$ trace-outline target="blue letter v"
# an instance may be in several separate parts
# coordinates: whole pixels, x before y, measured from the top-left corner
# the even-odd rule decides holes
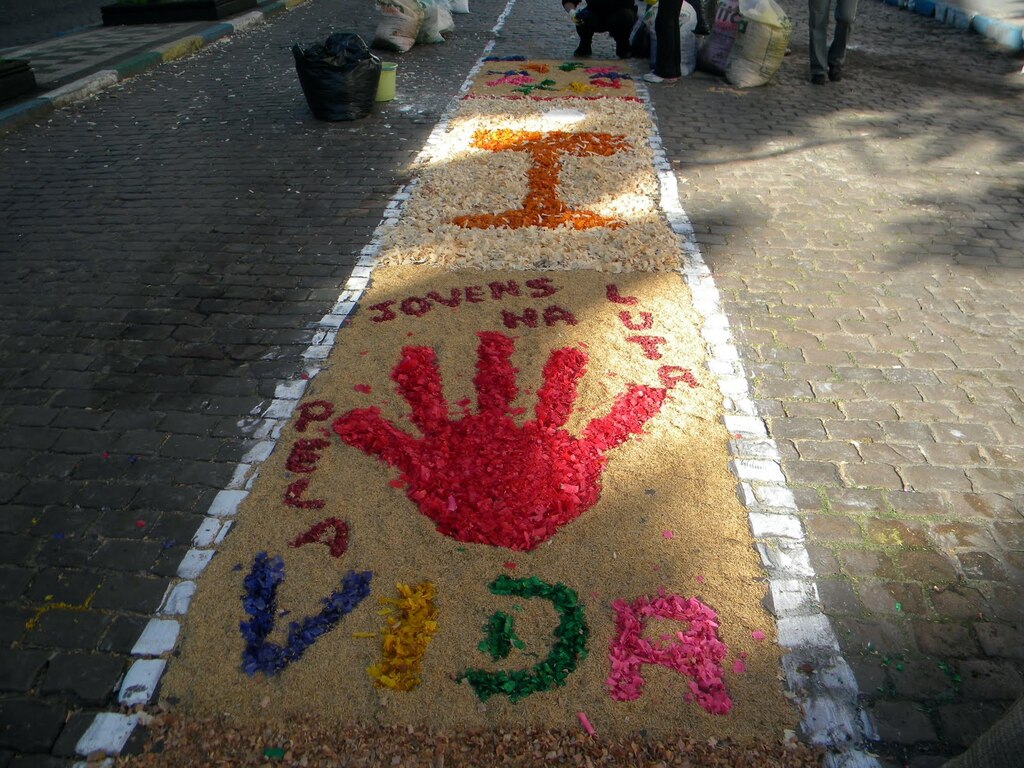
[[[346,614],[353,610],[370,592],[369,584],[373,574],[369,571],[359,573],[350,570],[342,579],[342,588],[322,600],[324,607],[317,615],[305,618],[302,622],[290,622],[286,644],[282,646],[266,641],[275,626],[276,598],[277,588],[285,577],[283,561],[278,555],[270,559],[265,551],[256,555],[251,571],[244,581],[243,609],[252,619],[240,623],[240,631],[246,642],[242,662],[242,670],[251,677],[259,670],[271,676],[301,657],[305,650],[330,629]]]

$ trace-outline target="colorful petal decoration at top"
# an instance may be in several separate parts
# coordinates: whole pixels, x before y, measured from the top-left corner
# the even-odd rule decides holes
[[[522,86],[535,83],[534,77],[523,74],[510,74],[487,82],[487,86],[509,85]]]

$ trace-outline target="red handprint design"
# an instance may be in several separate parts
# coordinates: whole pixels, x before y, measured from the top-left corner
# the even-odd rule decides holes
[[[632,384],[615,399],[609,415],[591,420],[577,439],[562,428],[571,413],[588,359],[580,349],[564,348],[553,350],[543,369],[543,383],[538,392],[533,418],[519,426],[512,418],[524,411],[510,407],[518,392],[515,369],[511,362],[515,342],[499,332],[480,332],[474,383],[478,412],[453,419],[442,393],[442,384],[433,348],[406,346],[390,375],[398,392],[411,407],[411,419],[423,435],[417,439],[382,417],[377,407],[352,410],[333,421],[333,429],[342,441],[398,469],[407,495],[442,534],[464,542],[489,544],[514,550],[531,550],[591,507],[600,498],[600,477],[606,463],[605,452],[623,443],[661,409],[667,389]]]

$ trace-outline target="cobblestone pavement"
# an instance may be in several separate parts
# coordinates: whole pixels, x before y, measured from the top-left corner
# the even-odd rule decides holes
[[[821,595],[878,729],[877,751],[892,765],[930,766],[959,751],[1024,691],[1024,477],[1023,274],[1024,209],[1021,62],[976,38],[879,2],[863,1],[846,80],[820,89],[806,83],[806,13],[796,0],[783,0],[797,27],[778,84],[744,92],[701,72],[674,86],[652,87],[661,132],[678,174],[682,199],[718,285],[757,398],[801,508]],[[343,26],[373,36],[370,6],[345,19],[334,4],[313,2],[0,138],[3,285],[0,318],[0,643],[0,765],[63,764],[96,710],[113,707],[132,646],[163,595],[210,501],[258,439],[251,426],[281,381],[298,376],[306,347],[429,131],[482,50],[503,4],[477,0],[444,46],[419,46],[399,58],[398,98],[359,123],[318,123],[308,116],[288,50]],[[568,55],[575,43],[546,0],[519,0],[498,44],[503,51],[550,57]],[[610,43],[601,39],[594,52],[611,56]]]
[[[106,3],[101,0],[34,0],[30,3],[19,0],[0,0],[0,49],[7,47],[33,43],[77,29],[100,24],[102,16],[100,8]]]

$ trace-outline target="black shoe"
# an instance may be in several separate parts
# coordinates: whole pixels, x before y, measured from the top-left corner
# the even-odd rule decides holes
[[[586,58],[592,56],[592,50],[591,46],[581,44],[574,50],[573,56],[579,58]]]
[[[815,74],[811,76],[811,83],[817,85],[824,85],[826,82],[826,76],[823,74]]]
[[[835,82],[842,80],[842,65],[836,64],[829,67],[828,76],[828,80]]]

